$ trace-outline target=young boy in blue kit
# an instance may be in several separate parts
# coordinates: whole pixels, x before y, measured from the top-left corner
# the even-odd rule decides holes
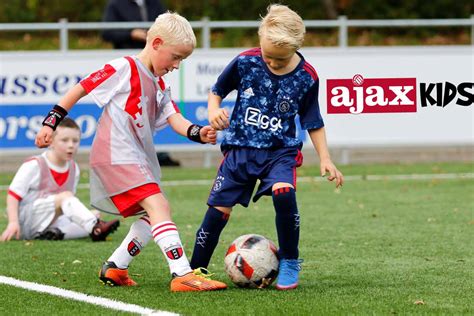
[[[280,291],[297,288],[301,261],[298,252],[300,221],[296,200],[296,168],[302,164],[302,143],[296,136],[295,115],[299,115],[302,129],[307,130],[320,160],[321,176],[329,172],[328,180],[336,182],[336,188],[343,185],[343,175],[331,161],[327,145],[324,125],[318,101],[319,80],[315,70],[298,51],[304,41],[305,27],[300,16],[286,6],[274,4],[268,7],[268,13],[262,20],[259,30],[260,47],[245,51],[232,60],[219,77],[209,94],[208,105],[210,125],[217,130],[225,130],[221,148],[225,157],[219,169],[207,203],[209,207],[202,223],[196,234],[196,241],[191,262],[191,268],[207,267],[222,231],[227,223],[233,206],[239,204],[248,207],[256,181],[261,180],[258,189],[253,199],[254,203],[263,195],[271,195],[276,213],[276,226],[279,244],[280,270],[276,286]],[[225,109],[220,107],[223,99],[233,90],[238,90],[237,98],[231,118]]]

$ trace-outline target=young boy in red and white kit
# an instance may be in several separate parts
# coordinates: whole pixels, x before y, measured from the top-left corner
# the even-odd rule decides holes
[[[169,12],[158,16],[154,23],[148,31],[145,48],[136,56],[128,56],[111,61],[98,71],[93,73],[70,90],[50,112],[43,122],[43,126],[36,138],[36,143],[40,148],[49,144],[51,135],[58,121],[62,119],[78,100],[87,94],[91,96],[97,105],[104,109],[98,125],[96,135],[90,152],[90,166],[91,204],[99,210],[111,213],[118,213],[125,217],[145,212],[147,214],[133,223],[128,234],[122,243],[102,267],[99,276],[104,283],[114,285],[131,286],[137,284],[128,276],[128,267],[132,260],[152,238],[161,249],[168,263],[172,277],[170,291],[204,291],[226,289],[226,284],[212,280],[193,272],[185,255],[176,225],[172,222],[170,206],[160,187],[160,170],[153,141],[153,133],[169,124],[175,132],[199,143],[216,143],[216,131],[209,126],[204,127],[193,124],[184,118],[171,98],[170,88],[163,79],[164,75],[178,68],[181,62],[191,54],[196,44],[196,39],[190,24],[186,19],[175,13]]]
[[[73,160],[80,143],[80,128],[72,119],[66,118],[58,127],[53,135],[52,142],[47,151],[42,154],[29,159],[21,165],[9,187],[7,199],[7,205],[8,225],[0,237],[0,241],[8,241],[13,238],[20,239],[41,239],[56,240],[82,238],[89,235],[93,241],[102,241],[119,226],[119,220],[114,220],[109,222],[105,222],[97,218],[75,195],[80,176],[80,171],[77,163]]]

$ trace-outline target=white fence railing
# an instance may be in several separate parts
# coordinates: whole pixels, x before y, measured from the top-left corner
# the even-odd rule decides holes
[[[339,28],[339,33],[338,47],[343,48],[348,47],[348,28],[369,27],[438,27],[467,26],[471,26],[471,45],[474,45],[474,14],[471,18],[449,19],[407,19],[385,20],[350,20],[345,16],[341,16],[335,20],[305,20],[305,24],[307,28]],[[152,22],[70,22],[66,19],[61,19],[56,23],[0,23],[0,31],[59,31],[60,43],[60,51],[65,52],[69,49],[69,31],[86,30],[122,29],[139,28],[148,28]],[[207,49],[211,48],[211,33],[212,29],[221,28],[257,28],[260,21],[212,21],[208,18],[204,18],[199,21],[191,21],[192,28],[200,29],[202,33],[202,48]]]

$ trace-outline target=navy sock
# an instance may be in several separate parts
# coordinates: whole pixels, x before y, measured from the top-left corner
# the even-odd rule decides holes
[[[300,219],[296,201],[295,188],[287,187],[277,189],[272,192],[273,202],[276,213],[276,227],[278,236],[279,248],[279,254],[280,258],[289,259],[297,259],[299,255],[298,250],[300,227]]]
[[[202,223],[196,234],[196,239],[190,264],[192,269],[195,269],[201,267],[207,268],[213,253],[218,243],[219,237],[221,233],[228,221],[229,215],[222,212],[211,206],[210,206],[206,213]]]

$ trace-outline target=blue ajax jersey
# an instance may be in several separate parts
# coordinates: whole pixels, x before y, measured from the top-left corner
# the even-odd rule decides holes
[[[226,129],[222,146],[223,150],[235,147],[266,148],[301,147],[302,143],[296,136],[296,129],[295,116],[299,114],[301,129],[317,129],[324,126],[320,111],[318,100],[319,80],[313,67],[297,52],[301,59],[297,67],[290,73],[283,75],[275,75],[269,70],[262,57],[260,48],[255,48],[242,53],[232,60],[219,77],[212,89],[214,94],[224,98],[233,90],[237,90],[237,99],[230,120],[230,127]]]

